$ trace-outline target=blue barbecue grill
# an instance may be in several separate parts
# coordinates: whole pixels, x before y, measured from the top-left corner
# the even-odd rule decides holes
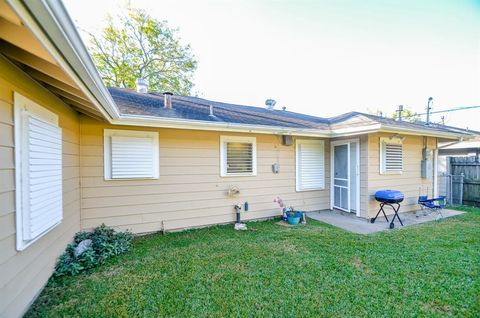
[[[402,226],[403,226],[402,220],[400,218],[398,214],[400,207],[400,203],[404,200],[404,196],[402,192],[395,190],[380,190],[375,193],[375,197],[376,201],[380,202],[380,208],[376,216],[371,219],[371,223],[374,223],[381,212],[382,212],[387,222],[389,221],[384,210],[384,205],[390,206],[394,211],[394,216],[390,224],[390,229],[394,229],[394,222],[397,217],[399,221]]]

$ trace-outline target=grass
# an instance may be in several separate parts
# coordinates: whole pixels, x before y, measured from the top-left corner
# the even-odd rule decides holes
[[[249,231],[235,232],[230,225],[163,235],[157,234],[136,238],[131,252],[110,261],[104,266],[79,276],[51,280],[25,317],[51,317],[68,316],[91,317],[309,317],[329,316],[382,317],[455,316],[480,317],[480,208],[470,208],[466,214],[453,218],[367,236],[352,234],[325,224],[313,221],[304,227],[288,228],[276,225],[274,221],[248,223]]]

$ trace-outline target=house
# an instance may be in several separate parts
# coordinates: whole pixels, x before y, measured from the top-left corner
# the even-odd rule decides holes
[[[419,186],[436,192],[436,162],[438,143],[472,138],[474,132],[452,127],[403,122],[356,112],[332,118],[320,118],[286,111],[220,103],[197,98],[105,87],[61,1],[57,0],[0,0],[0,301],[0,317],[16,317],[22,315],[50,277],[57,259],[77,231],[91,228],[102,223],[137,233],[168,231],[234,221],[234,204],[248,202],[250,210],[241,214],[244,219],[259,219],[280,215],[272,200],[279,195],[290,205],[308,211],[337,208],[367,219],[376,212],[377,206],[371,195],[378,189],[393,188],[403,191],[407,197],[401,211],[415,210]]]

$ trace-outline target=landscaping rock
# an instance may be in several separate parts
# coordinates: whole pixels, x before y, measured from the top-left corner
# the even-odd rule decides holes
[[[90,248],[92,244],[92,240],[90,239],[85,239],[78,244],[74,251],[74,255],[75,257],[79,257],[82,254],[88,249]]]

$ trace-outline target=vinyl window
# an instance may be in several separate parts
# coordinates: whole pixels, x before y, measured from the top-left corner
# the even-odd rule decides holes
[[[296,191],[320,190],[325,188],[325,163],[324,140],[300,140],[296,139]]]
[[[220,144],[221,176],[255,176],[257,171],[256,164],[256,137],[250,137],[220,136]]]
[[[380,138],[380,174],[399,174],[403,172],[403,143],[401,139],[397,138]]]
[[[106,180],[125,179],[155,179],[159,178],[159,138],[157,132],[105,129],[104,134],[104,174]]]
[[[15,92],[14,97],[15,157],[16,201],[16,244],[17,250],[23,250],[48,232],[61,222],[63,215],[62,182],[62,131],[58,124],[58,115],[44,108],[19,94]]]

